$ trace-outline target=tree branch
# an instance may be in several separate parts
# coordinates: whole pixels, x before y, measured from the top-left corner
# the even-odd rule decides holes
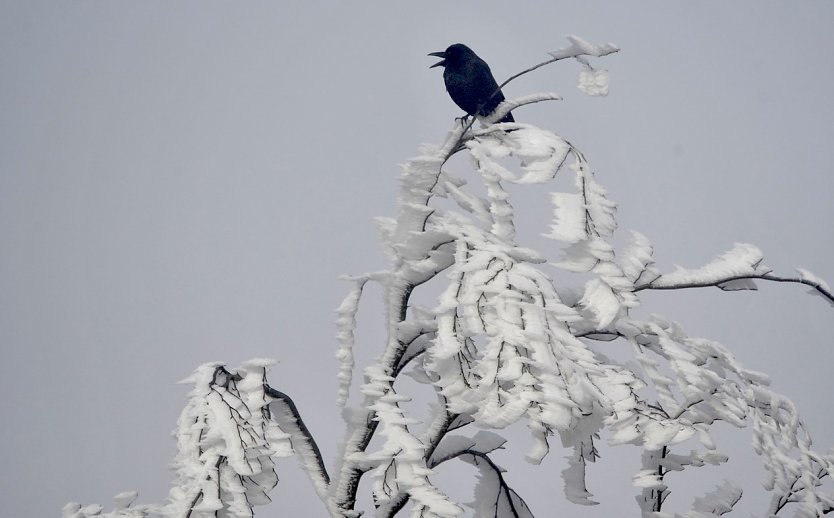
[[[356,425],[350,432],[341,455],[344,463],[337,477],[336,487],[331,489],[330,494],[327,500],[332,512],[337,512],[344,516],[353,516],[359,482],[366,470],[354,460],[349,460],[353,455],[366,450],[379,424],[375,411],[369,409],[374,398],[366,395],[366,403],[361,407],[366,409],[364,423]],[[402,279],[402,274],[393,273],[387,288],[392,298],[398,296],[397,302],[391,305],[397,306],[389,315],[388,330],[394,329],[406,318],[408,303],[414,285]],[[393,373],[407,350],[396,338],[395,334],[391,334],[382,357],[378,360],[389,376]]]
[[[431,456],[444,436],[449,431],[452,424],[459,415],[450,413],[444,410],[441,414],[438,415],[434,423],[428,427],[427,433],[431,433],[429,437],[423,438],[423,442],[427,444],[424,456],[427,466]],[[400,493],[377,510],[377,516],[381,516],[390,518],[397,514],[407,503],[411,497],[406,493]]]
[[[330,479],[320,450],[313,436],[302,419],[295,403],[288,395],[264,384],[264,393],[275,401],[270,402],[270,412],[273,418],[279,422],[280,426],[290,433],[294,449],[300,450],[300,462],[310,478],[320,497],[326,496],[325,489],[330,485]],[[280,409],[272,409],[273,405],[280,406]]]
[[[834,294],[821,283],[808,279],[800,277],[785,277],[774,275],[770,273],[765,273],[756,275],[747,275],[727,276],[721,279],[708,282],[695,282],[668,284],[663,284],[658,282],[664,277],[662,275],[648,283],[636,286],[633,291],[636,292],[648,289],[657,290],[672,290],[693,288],[714,287],[718,287],[722,284],[738,280],[754,280],[758,279],[784,283],[794,283],[806,285],[811,287],[830,303],[834,306]]]
[[[808,491],[807,487],[796,488],[801,479],[801,475],[799,475],[789,489],[789,493],[774,500],[774,509],[771,514],[776,515],[788,504],[798,502],[797,497],[804,491]],[[828,473],[824,468],[820,468],[816,476],[817,480],[827,477]],[[834,511],[834,506],[827,504],[823,510],[822,514],[827,514]],[[818,481],[818,485],[822,484]]]

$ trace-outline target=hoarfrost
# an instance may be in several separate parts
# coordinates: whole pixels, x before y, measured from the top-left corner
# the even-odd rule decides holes
[[[579,73],[577,79],[577,88],[588,96],[607,96],[609,91],[609,74],[607,70],[586,68]]]
[[[594,45],[589,43],[578,36],[574,35],[567,35],[566,37],[571,45],[548,53],[554,58],[559,59],[582,56],[584,55],[600,57],[617,52],[620,50],[617,46],[611,43],[607,43]]]
[[[664,274],[650,283],[651,287],[659,289],[677,287],[687,285],[706,286],[729,282],[735,278],[750,277],[757,277],[769,273],[770,269],[762,265],[763,255],[757,247],[747,244],[736,244],[734,248],[702,267],[695,269],[687,269],[679,267],[673,272]]]

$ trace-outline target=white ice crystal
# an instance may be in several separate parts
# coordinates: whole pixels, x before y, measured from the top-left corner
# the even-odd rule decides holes
[[[588,96],[607,96],[609,91],[609,74],[607,70],[601,69],[594,69],[586,68],[579,72],[577,79],[577,88]]]

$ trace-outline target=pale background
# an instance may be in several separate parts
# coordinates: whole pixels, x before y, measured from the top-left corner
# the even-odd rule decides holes
[[[573,32],[594,43],[613,41],[624,50],[596,63],[611,72],[611,95],[589,99],[572,86],[580,66],[565,62],[519,79],[504,90],[508,97],[556,90],[566,101],[517,109],[515,118],[559,132],[583,150],[619,207],[620,228],[640,230],[654,242],[660,267],[699,266],[737,242],[756,243],[779,274],[801,265],[834,283],[833,177],[834,83],[834,2],[426,2],[407,4],[379,2],[62,1],[1,1],[0,8],[0,343],[4,373],[0,381],[0,517],[55,517],[66,500],[104,503],[121,490],[138,489],[141,502],[163,501],[169,487],[173,429],[187,388],[174,384],[202,362],[274,357],[282,361],[269,376],[273,386],[293,395],[331,462],[342,431],[336,396],[333,313],[348,287],[336,277],[386,267],[371,218],[396,214],[398,164],[417,153],[419,143],[441,141],[460,112],[449,99],[427,53],[464,41],[490,63],[499,82],[566,44],[563,36]],[[762,284],[760,292],[724,293],[714,290],[645,294],[645,312],[660,312],[682,323],[691,333],[719,340],[735,351],[745,366],[772,374],[774,388],[796,401],[821,451],[834,444],[831,307],[799,286]],[[588,510],[563,503],[560,477],[564,453],[557,448],[539,469],[513,460],[524,452],[502,457],[511,479],[539,516],[637,514],[628,480],[637,469],[632,453],[613,453],[601,442],[602,462],[591,468],[593,492],[614,502]],[[324,516],[302,473],[291,460],[280,464],[274,504],[257,516]],[[382,344],[378,302],[363,304],[362,361],[371,359]],[[731,475],[754,489],[762,474],[743,437],[724,450],[741,462]],[[724,475],[706,471],[679,475],[678,483],[705,478],[704,487],[720,483]],[[761,513],[766,502],[751,489],[745,512]],[[668,505],[684,510],[691,500],[672,495]]]

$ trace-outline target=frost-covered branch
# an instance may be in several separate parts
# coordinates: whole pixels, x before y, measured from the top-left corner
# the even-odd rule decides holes
[[[95,504],[84,506],[76,502],[67,503],[62,510],[62,518],[145,518],[153,515],[157,515],[160,511],[159,506],[151,505],[144,505],[132,506],[139,494],[134,491],[127,491],[119,494],[113,497],[114,505],[113,510],[108,512],[103,512],[103,508],[100,504]]]
[[[805,270],[799,269],[800,277],[784,277],[771,274],[768,274],[760,278],[770,281],[788,283],[796,283],[809,286],[830,303],[834,305],[834,295],[826,282],[818,278]],[[815,293],[812,290],[810,293]]]
[[[437,409],[434,420],[427,428],[420,440],[425,446],[423,461],[428,468],[429,460],[434,453],[440,442],[446,435],[450,431],[456,428],[456,421],[459,416],[445,411],[445,405]],[[398,513],[408,502],[411,496],[406,492],[399,492],[391,497],[389,501],[383,504],[378,506],[376,513],[378,517],[392,517]],[[458,421],[458,427],[462,424]]]
[[[479,435],[487,435],[488,439],[479,441],[477,435],[473,441],[466,438],[456,438],[455,443],[472,443],[464,448],[458,444],[432,459],[431,466],[435,467],[449,460],[460,459],[476,467],[479,471],[480,475],[475,492],[475,500],[473,504],[475,515],[480,517],[511,518],[532,518],[533,514],[524,500],[509,485],[503,475],[504,470],[489,457],[488,452],[501,447],[504,441],[501,437],[494,434],[485,434],[483,432]]]
[[[299,461],[310,478],[317,493],[324,501],[330,483],[330,479],[319,448],[312,434],[305,424],[293,400],[286,394],[266,385],[265,389],[266,395],[273,399],[269,406],[272,416],[289,435],[294,451],[299,457]]]
[[[231,373],[222,364],[212,363],[201,366],[185,381],[194,385],[188,404],[180,416],[177,433],[178,451],[174,464],[177,479],[164,510],[165,516],[187,516],[195,518],[223,514],[227,516],[254,517],[253,506],[267,504],[270,500],[267,494],[279,481],[273,469],[273,458],[291,455],[293,451],[288,436],[270,417],[268,400],[264,390],[266,369],[275,362],[268,360],[250,360]]]
[[[803,476],[798,476],[795,481],[790,487],[788,492],[782,495],[774,497],[771,507],[771,513],[775,515],[782,511],[789,503],[798,503],[803,501],[803,494],[807,492],[808,488],[804,485]],[[823,479],[831,477],[830,473],[824,469],[820,469],[813,479],[814,485],[813,490],[822,484]],[[822,502],[820,509],[820,514],[828,514],[834,511],[834,501]]]
[[[821,296],[834,306],[834,295],[826,282],[804,269],[797,269],[800,275],[796,277],[786,277],[773,274],[771,269],[762,265],[763,255],[756,247],[746,244],[737,244],[734,248],[702,268],[694,269],[679,268],[675,271],[667,274],[660,274],[654,271],[653,278],[634,286],[635,293],[646,289],[659,290],[671,290],[708,287],[717,287],[725,291],[748,290],[756,290],[756,285],[752,282],[757,279],[776,282],[801,284],[812,287],[812,293]]]
[[[549,53],[552,58],[533,66],[513,75],[499,85],[499,90],[515,79],[530,72],[554,62],[570,58],[574,58],[578,59],[584,56],[602,57],[619,51],[620,50],[616,45],[609,43],[597,45],[590,44],[579,37],[575,35],[568,35],[567,38],[571,44],[568,46]]]
[[[392,376],[411,364],[421,373],[416,379],[434,386],[444,398],[446,409],[487,427],[502,428],[519,419],[526,419],[535,439],[527,460],[538,463],[550,450],[548,437],[558,433],[564,446],[574,450],[564,474],[566,498],[577,503],[594,504],[585,482],[585,469],[598,458],[594,441],[601,428],[612,429],[614,442],[641,444],[647,453],[663,451],[650,476],[641,473],[636,479],[651,495],[647,509],[659,512],[669,490],[659,486],[666,471],[723,462],[726,458],[712,451],[708,428],[715,420],[743,426],[750,420],[782,420],[785,414],[762,408],[748,391],[763,391],[757,377],[737,366],[735,359],[710,342],[694,341],[663,322],[636,323],[628,318],[629,310],[639,304],[639,290],[694,280],[730,286],[730,276],[768,274],[755,247],[740,246],[700,270],[680,271],[662,276],[653,268],[652,244],[636,232],[630,244],[618,254],[607,241],[616,229],[615,207],[595,178],[585,157],[568,141],[526,124],[488,126],[478,131],[456,128],[444,145],[426,149],[424,155],[406,163],[400,216],[381,227],[398,268],[388,281],[406,274],[411,290],[444,271],[448,281],[435,309],[388,313],[402,316],[392,333],[402,354]],[[562,168],[574,171],[576,192],[552,194],[555,220],[548,237],[568,244],[557,266],[569,271],[594,275],[579,298],[567,304],[540,265],[546,261],[538,253],[515,243],[514,211],[503,183],[532,184],[549,182]],[[410,500],[417,487],[411,479],[390,476],[405,461],[402,452],[361,456],[377,472],[379,515],[392,516]],[[578,338],[626,339],[635,345],[644,373],[609,361]],[[462,148],[470,155],[487,195],[471,195],[462,180],[437,165]],[[670,448],[694,435],[700,436],[708,451],[679,455]],[[695,507],[734,505],[735,492],[704,496]],[[437,461],[426,462],[427,440],[419,440],[412,446],[424,454],[417,465],[429,470]],[[661,398],[654,403],[640,394],[648,382]],[[512,156],[519,159],[520,171],[511,170],[501,162]],[[450,200],[453,211],[431,203],[433,196]],[[790,443],[775,441],[773,451],[791,452]],[[736,373],[737,380],[721,385],[727,371]],[[406,417],[393,407],[394,423]],[[415,440],[406,426],[399,432]],[[685,352],[695,344],[702,353]],[[446,498],[436,494],[437,502],[445,506]],[[390,393],[390,388],[379,389],[374,395]],[[658,354],[663,362],[649,358]]]

